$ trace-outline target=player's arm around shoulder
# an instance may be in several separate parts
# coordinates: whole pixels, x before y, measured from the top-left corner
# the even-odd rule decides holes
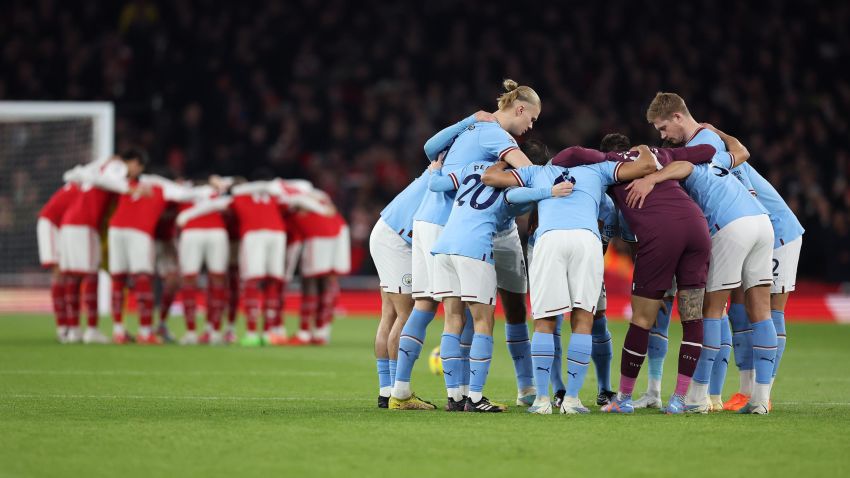
[[[708,123],[702,123],[701,126],[717,134],[726,146],[728,153],[728,168],[731,169],[745,162],[750,158],[750,154],[747,148],[736,138],[716,128],[712,125]]]
[[[459,183],[458,174],[452,173],[446,175],[442,175],[443,160],[445,156],[445,153],[441,153],[436,160],[431,163],[428,169],[429,173],[429,177],[428,186],[429,190],[436,192],[445,192],[459,189]]]
[[[614,173],[614,179],[617,181],[627,181],[643,177],[656,171],[660,165],[655,156],[646,145],[641,145],[636,148],[640,155],[634,162],[620,162],[616,163]]]
[[[504,188],[516,186],[524,187],[525,183],[517,170],[512,169],[508,171],[509,164],[505,161],[496,161],[491,167],[487,168],[481,178],[483,183],[487,186],[498,188]]]

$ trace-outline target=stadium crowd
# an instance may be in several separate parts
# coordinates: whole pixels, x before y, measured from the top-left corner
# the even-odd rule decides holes
[[[213,1],[29,2],[14,0],[0,7],[0,39],[4,67],[0,77],[0,99],[113,101],[117,106],[117,138],[141,144],[151,152],[154,168],[192,179],[209,173],[306,177],[331,196],[351,224],[354,273],[374,273],[366,248],[369,232],[380,210],[421,171],[423,141],[439,126],[490,104],[499,93],[492,78],[513,77],[536,88],[545,108],[534,134],[552,146],[596,145],[605,133],[622,130],[639,143],[658,144],[657,136],[641,117],[650,96],[659,90],[677,91],[687,98],[695,115],[736,132],[752,153],[751,161],[781,193],[808,231],[800,267],[800,276],[835,281],[850,281],[850,153],[847,116],[841,112],[850,110],[850,83],[846,71],[850,5],[825,2],[773,2],[768,9],[756,4],[719,2],[644,4],[623,1],[571,4],[531,3],[507,13],[495,3],[435,1],[416,4],[301,0],[246,3]],[[60,181],[33,190],[37,180],[29,170],[10,170],[0,157],[0,233],[33,229],[32,219]]]

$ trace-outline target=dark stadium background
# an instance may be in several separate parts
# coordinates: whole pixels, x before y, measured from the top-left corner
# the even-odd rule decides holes
[[[12,1],[0,3],[0,99],[110,101],[116,105],[116,137],[119,148],[133,142],[151,150],[155,171],[192,178],[213,172],[254,176],[271,172],[286,177],[307,177],[331,194],[350,222],[357,273],[373,273],[366,249],[367,237],[380,209],[426,166],[421,144],[435,131],[478,109],[493,110],[503,77],[534,87],[543,99],[543,112],[533,134],[555,150],[577,144],[594,147],[606,132],[621,131],[641,142],[657,143],[657,135],[644,119],[645,108],[657,90],[674,91],[685,97],[694,116],[739,136],[750,149],[753,163],[784,196],[807,230],[800,265],[801,277],[832,281],[850,281],[850,164],[848,33],[850,5],[837,2],[523,2],[519,3],[439,1],[418,2],[346,1],[73,1]],[[24,220],[29,224],[52,191],[27,192],[33,182],[26,171],[13,171],[0,157],[0,234],[15,230]]]

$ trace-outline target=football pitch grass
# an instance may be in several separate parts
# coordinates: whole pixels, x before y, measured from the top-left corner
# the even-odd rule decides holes
[[[645,409],[631,416],[604,415],[593,405],[589,416],[533,416],[512,405],[506,414],[483,414],[381,410],[376,407],[377,385],[372,343],[377,322],[363,317],[336,321],[332,344],[326,347],[279,348],[58,345],[53,340],[53,327],[49,316],[0,316],[0,476],[382,476],[405,477],[468,476],[766,476],[847,476],[850,472],[850,326],[790,323],[788,346],[775,388],[773,412],[768,416],[742,416],[730,413],[690,416],[665,416]],[[496,322],[495,353],[485,393],[494,400],[513,404],[516,391],[512,364],[505,348],[503,321]],[[417,394],[441,406],[445,403],[442,378],[428,372],[427,355],[439,342],[441,321],[430,326],[428,339],[412,381]],[[664,401],[674,385],[680,326],[674,321],[670,330],[671,347],[665,364]],[[619,351],[626,328],[623,321],[611,321],[616,354],[611,368],[615,384],[619,375]],[[587,404],[595,403],[595,380],[592,366],[580,398]],[[737,389],[737,371],[732,364],[723,398]],[[645,369],[636,390],[645,388]],[[176,333],[180,320],[172,319]]]

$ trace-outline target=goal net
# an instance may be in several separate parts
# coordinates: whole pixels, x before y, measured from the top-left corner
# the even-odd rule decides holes
[[[27,300],[26,289],[39,289],[49,285],[49,273],[40,269],[36,237],[36,223],[39,210],[62,184],[62,173],[77,164],[86,163],[113,153],[114,110],[112,103],[88,102],[0,102],[0,288],[16,288],[10,298],[8,290],[0,298],[0,309],[6,300],[15,300],[25,309]]]

